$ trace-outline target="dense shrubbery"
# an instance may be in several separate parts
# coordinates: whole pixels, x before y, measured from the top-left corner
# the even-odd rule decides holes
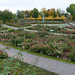
[[[22,22],[20,23],[6,23],[7,25],[17,27],[24,27],[31,26],[31,24],[27,24],[24,22],[25,23]]]
[[[24,75],[27,74],[25,75],[33,74],[31,75],[36,74],[38,75],[42,74],[40,75],[44,74],[48,74],[46,73],[51,74],[59,75],[49,71],[47,71],[43,69],[37,67],[36,68],[34,63],[34,66],[28,64],[23,62],[22,61],[23,58],[22,57],[23,54],[20,52],[16,55],[17,57],[17,59],[13,58],[16,56],[10,57],[12,58],[8,57],[8,56],[7,52],[4,51],[10,48],[5,48],[4,50],[0,50],[0,75],[22,75],[20,74]],[[21,60],[21,61],[20,62],[20,60]],[[37,70],[38,70],[38,71],[37,72]]]
[[[75,61],[75,52],[69,54],[71,61]]]
[[[8,56],[7,52],[3,51],[5,50],[0,50],[0,58],[3,59],[7,58]]]
[[[15,46],[19,48],[25,49],[39,53],[45,54],[50,56],[59,57],[64,59],[69,57],[70,60],[70,56],[67,55],[72,52],[73,50],[74,52],[75,47],[74,49],[75,45],[73,44],[75,44],[73,40],[75,40],[75,36],[61,36],[57,35],[57,36],[49,34],[51,31],[49,31],[49,28],[48,26],[37,26],[34,28],[40,31],[37,33],[30,32],[26,32],[22,30],[17,30],[9,31],[5,33],[0,33],[0,41],[8,44],[11,45]],[[50,27],[51,29],[50,30],[52,30],[53,28],[54,32],[62,31],[61,30],[65,28],[60,28],[56,27],[52,26],[54,27]]]
[[[75,34],[74,27],[72,31],[65,29],[65,27],[61,28],[60,28],[57,26],[46,26],[42,25],[38,25],[31,28],[27,28],[31,30],[36,30],[41,31],[45,33],[50,32],[50,34],[52,29],[53,31],[51,32],[60,33],[71,34]],[[43,33],[39,35],[45,35]]]

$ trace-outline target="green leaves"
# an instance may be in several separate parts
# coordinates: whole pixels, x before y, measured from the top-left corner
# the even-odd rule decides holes
[[[70,6],[66,8],[66,11],[70,13],[72,16],[73,20],[75,20],[75,4],[70,4]]]
[[[1,21],[2,19],[4,23],[7,21],[9,21],[14,18],[12,17],[15,15],[11,14],[13,13],[8,10],[3,10],[5,11],[0,11],[0,15]]]
[[[39,13],[38,10],[39,9],[34,8],[32,11],[32,17],[37,18],[38,18]]]

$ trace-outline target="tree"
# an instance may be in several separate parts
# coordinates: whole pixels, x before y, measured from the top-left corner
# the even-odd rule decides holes
[[[57,9],[56,12],[57,16],[61,17],[61,9]]]
[[[43,18],[43,14],[45,14],[45,17],[49,17],[49,14],[47,10],[45,9],[47,8],[42,8],[40,12],[40,14]]]
[[[30,16],[32,16],[32,9],[29,13]]]
[[[2,19],[5,24],[6,21],[10,22],[11,19],[13,19],[13,15],[11,11],[7,10],[4,10],[2,13]]]
[[[38,10],[39,9],[34,8],[32,11],[32,17],[37,18],[38,18],[39,13]]]
[[[49,13],[45,10],[41,11],[43,12],[40,12],[43,17],[43,14],[45,14],[45,17],[49,17]]]
[[[17,10],[17,17],[20,18],[24,18],[24,11],[21,11]]]
[[[57,17],[56,12],[54,8],[51,8],[48,13],[49,13],[50,16],[56,17],[56,15]]]
[[[41,12],[46,11],[46,8],[45,7],[41,9]]]
[[[66,8],[66,11],[72,15],[73,20],[75,20],[75,4],[70,4],[70,6]]]
[[[26,17],[30,17],[29,11],[27,10],[24,12]]]
[[[0,20],[2,20],[2,15],[3,15],[1,10],[0,13]]]

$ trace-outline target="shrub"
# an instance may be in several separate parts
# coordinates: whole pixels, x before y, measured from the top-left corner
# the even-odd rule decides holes
[[[7,32],[14,32],[15,30],[16,29],[12,29]]]
[[[0,25],[1,28],[3,26],[1,25]]]
[[[23,39],[21,38],[14,38],[16,39],[11,39],[12,46],[13,45],[17,46],[20,42],[21,44]]]
[[[56,43],[50,42],[49,46],[50,46],[49,50],[47,52],[48,56],[49,55],[57,57],[55,56],[61,56],[63,52],[63,50],[59,43]]]
[[[32,46],[32,50],[35,52],[37,52],[41,53],[46,54],[46,52],[48,49],[47,45],[37,45],[33,47]]]
[[[75,39],[75,36],[72,36],[69,38],[74,39]]]
[[[32,38],[37,37],[36,33],[28,32],[25,33],[25,38]]]
[[[25,24],[25,27],[30,26],[32,25],[30,24]]]
[[[70,54],[69,54],[71,61],[75,61],[75,52],[74,52]]]
[[[3,59],[8,57],[8,56],[7,52],[5,52],[2,50],[0,50],[0,58]]]
[[[38,34],[42,37],[43,37],[49,34],[48,32],[43,30],[43,31],[38,32]]]

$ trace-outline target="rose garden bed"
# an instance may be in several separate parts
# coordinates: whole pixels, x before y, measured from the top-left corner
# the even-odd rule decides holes
[[[7,23],[7,25],[15,27],[24,27],[31,26],[31,24],[21,23]]]
[[[26,32],[20,29],[21,30],[9,30],[8,32],[0,33],[0,42],[2,42],[10,45],[15,46],[24,50],[27,50],[32,51],[38,53],[44,54],[46,55],[55,57],[64,59],[72,61],[75,61],[75,36],[65,36],[53,35],[49,34],[49,30],[48,26],[46,29],[46,27],[42,27],[42,25],[40,28],[40,25],[37,29],[36,27],[36,30],[41,30],[37,33],[30,32]],[[60,30],[59,28],[53,27],[53,30]],[[52,29],[51,27],[50,31]]]
[[[36,26],[28,28],[28,29],[32,30],[43,31],[51,33],[51,32],[55,33],[59,33],[70,34],[75,34],[75,27],[69,26],[68,26],[61,28],[57,26],[48,26],[40,25],[36,25]],[[72,29],[70,30],[72,31],[68,30],[68,29]],[[66,28],[67,28],[67,29],[66,29]]]

